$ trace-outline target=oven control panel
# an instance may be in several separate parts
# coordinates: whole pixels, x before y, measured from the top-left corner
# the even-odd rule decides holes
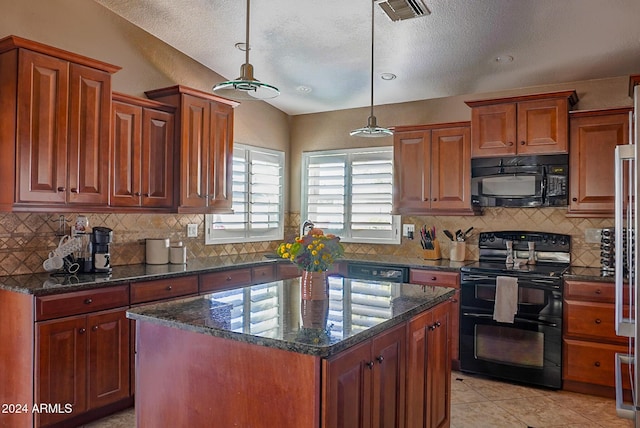
[[[527,250],[530,242],[534,244],[536,251],[544,251],[570,253],[571,235],[542,232],[510,231],[497,231],[495,232],[482,232],[479,236],[479,248],[492,249],[502,249],[506,248],[508,242],[512,242],[513,250]]]

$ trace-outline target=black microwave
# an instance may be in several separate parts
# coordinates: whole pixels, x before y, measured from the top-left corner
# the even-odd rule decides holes
[[[568,206],[568,154],[554,155],[518,156],[488,158],[475,158],[471,160],[471,172],[472,178],[471,189],[473,206],[486,207],[531,207]]]

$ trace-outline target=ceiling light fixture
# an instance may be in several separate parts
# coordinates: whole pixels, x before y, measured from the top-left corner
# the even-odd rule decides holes
[[[245,57],[245,63],[241,66],[240,75],[236,80],[228,81],[217,84],[212,89],[215,94],[227,98],[240,101],[269,99],[277,97],[281,92],[274,86],[261,82],[254,78],[253,71],[253,67],[249,62],[249,54],[250,48],[249,39],[250,17],[250,0],[247,0],[246,23],[246,42],[244,43]]]
[[[386,128],[377,126],[377,120],[374,114],[374,38],[374,6],[375,4],[372,0],[371,5],[371,80],[371,96],[370,115],[366,126],[352,131],[350,132],[350,136],[369,137],[384,137],[393,135],[392,131]]]

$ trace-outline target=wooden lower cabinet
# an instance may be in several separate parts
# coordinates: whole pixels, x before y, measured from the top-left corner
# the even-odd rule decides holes
[[[46,403],[60,406],[60,411],[35,413],[35,426],[46,426],[63,421],[87,411],[105,406],[126,398],[130,395],[129,321],[125,318],[126,307],[92,314],[40,322],[36,326],[36,386],[35,403]]]
[[[564,291],[563,322],[563,389],[578,392],[615,398],[615,353],[628,353],[627,339],[615,335],[614,282],[594,282],[566,280]],[[628,384],[623,389],[630,389]]]
[[[323,361],[324,367],[324,404],[323,427],[357,428],[362,427],[404,427],[404,398],[406,325],[402,324],[336,356]]]
[[[411,320],[408,325],[408,354],[406,408],[406,428],[428,427],[435,428],[449,427],[450,423],[451,379],[451,360],[449,336],[451,318],[450,303],[443,303]]]

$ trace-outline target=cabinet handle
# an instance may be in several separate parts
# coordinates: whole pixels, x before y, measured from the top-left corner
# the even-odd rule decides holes
[[[432,282],[433,281],[436,281],[438,279],[436,278],[438,277],[435,276],[431,277]]]
[[[437,198],[433,198],[432,201],[437,201]]]
[[[144,193],[143,195],[144,197],[148,197],[151,195],[148,193]]]
[[[450,302],[455,303],[459,301],[455,298],[450,298]]]
[[[70,191],[70,192],[75,193],[80,193],[77,191],[79,190],[75,188],[71,188]]]
[[[58,187],[57,190],[58,192],[62,192],[66,191],[66,188],[64,187]]]
[[[512,141],[508,141],[506,145],[510,147],[514,145]]]
[[[98,331],[98,327],[99,326],[95,325],[92,327],[92,331]]]
[[[370,361],[365,363],[366,365],[369,369],[373,369],[374,367],[374,362],[372,361]]]
[[[595,323],[597,324],[601,324],[601,319],[595,319]]]
[[[435,324],[433,324],[431,325],[427,328],[431,331],[435,330],[436,327]]]
[[[595,367],[600,367],[601,363],[598,361],[597,360],[594,364]]]
[[[232,280],[231,276],[227,276],[226,279],[226,281],[228,281]]]
[[[142,195],[141,194],[140,192],[136,192],[135,191],[134,196],[138,197]]]
[[[578,199],[574,197],[573,199],[572,197],[572,201],[577,202],[578,200]]]
[[[376,357],[376,360],[379,361],[377,362],[381,364],[384,360],[384,359],[383,355],[380,355]]]
[[[597,289],[595,292],[595,294],[599,295],[602,294],[602,290],[601,289]]]
[[[424,201],[429,201],[429,198],[424,198]]]
[[[86,331],[86,329],[84,328],[80,328],[79,331],[80,334],[84,334]]]
[[[86,304],[90,304],[92,303],[92,299],[90,298],[88,298],[84,300],[85,305]]]
[[[523,146],[527,143],[525,141],[521,141],[520,144],[520,145],[524,145]]]
[[[172,286],[170,285],[169,284],[166,288],[167,291],[171,291],[172,290]]]

